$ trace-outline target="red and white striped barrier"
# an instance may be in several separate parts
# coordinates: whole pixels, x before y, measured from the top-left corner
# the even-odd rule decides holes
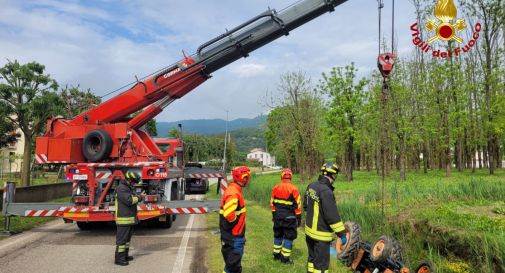
[[[228,182],[226,178],[223,178],[221,181],[220,189],[220,193],[221,195],[224,194],[224,193],[228,187]]]
[[[29,217],[56,217],[68,212],[73,213],[83,213],[91,211],[95,210],[94,209],[93,207],[61,207],[57,210],[26,210],[24,216]]]
[[[109,171],[97,171],[96,174],[95,178],[98,179],[107,179],[113,174]]]
[[[172,214],[204,214],[208,212],[208,209],[205,207],[196,207],[194,208],[167,208],[166,211],[167,213]]]
[[[195,173],[187,175],[191,178],[218,178],[222,177],[222,174],[220,173]]]
[[[54,164],[67,163],[67,161],[49,161],[46,154],[35,154],[34,161],[35,164],[47,164],[52,163]]]

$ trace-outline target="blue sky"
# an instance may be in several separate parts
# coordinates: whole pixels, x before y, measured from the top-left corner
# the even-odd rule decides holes
[[[91,90],[98,95],[103,95],[134,80],[135,76],[141,77],[177,61],[182,58],[181,49],[192,54],[199,45],[270,8],[280,10],[296,1],[236,0],[203,0],[89,1],[55,1],[51,0],[29,1],[0,0],[0,65],[4,65],[7,59],[23,62],[36,61],[45,65],[48,73],[59,82],[60,86],[69,85]],[[256,116],[269,111],[263,102],[266,92],[275,94],[280,76],[288,71],[305,71],[315,85],[323,72],[327,72],[334,66],[344,66],[354,61],[362,76],[366,76],[376,69],[378,35],[377,22],[377,0],[350,0],[340,6],[332,13],[326,14],[291,32],[289,36],[283,37],[251,53],[250,57],[237,61],[214,73],[212,78],[190,93],[172,104],[157,117],[157,121],[172,121],[184,119],[225,118],[227,109],[231,119]],[[396,0],[396,30],[397,46],[401,55],[411,54],[412,48],[409,26],[415,22],[414,9],[410,1]],[[391,36],[390,16],[391,0],[385,0],[386,7],[383,14],[385,22],[383,26],[385,38],[389,41]]]

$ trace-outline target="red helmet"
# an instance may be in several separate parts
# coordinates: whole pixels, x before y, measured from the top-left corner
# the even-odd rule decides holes
[[[291,180],[293,175],[291,169],[287,168],[286,168],[281,171],[281,179],[286,179]]]
[[[249,168],[246,166],[237,166],[239,167],[235,167],[232,171],[232,175],[234,182],[235,182],[241,186],[244,186],[249,182],[251,174],[249,173],[251,172]]]

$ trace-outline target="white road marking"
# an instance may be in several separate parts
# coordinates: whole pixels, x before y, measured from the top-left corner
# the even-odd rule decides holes
[[[188,243],[191,232],[192,225],[193,225],[194,216],[195,215],[191,214],[189,219],[185,230],[181,242],[177,255],[174,266],[172,272],[173,273],[181,273],[182,271],[185,257]]]

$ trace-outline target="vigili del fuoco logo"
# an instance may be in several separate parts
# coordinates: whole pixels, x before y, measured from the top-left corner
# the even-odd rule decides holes
[[[481,24],[477,22],[473,28],[473,33],[470,40],[465,42],[460,36],[461,32],[467,28],[465,21],[465,19],[457,18],[457,10],[453,0],[439,0],[436,5],[434,11],[434,16],[438,19],[428,19],[424,27],[425,27],[431,37],[427,41],[423,41],[420,36],[419,26],[418,22],[414,23],[410,28],[412,32],[413,39],[412,41],[414,45],[420,48],[423,52],[427,54],[431,53],[433,57],[448,58],[454,56],[458,56],[471,50],[476,43],[479,37],[481,29]],[[451,50],[446,50],[436,49],[432,47],[432,43],[437,40],[444,41],[456,41],[456,47]]]

